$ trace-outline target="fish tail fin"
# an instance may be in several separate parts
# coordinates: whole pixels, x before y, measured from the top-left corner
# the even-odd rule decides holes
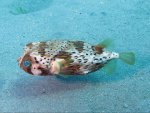
[[[135,63],[135,54],[132,52],[124,52],[119,54],[119,58],[124,62],[130,65],[134,65]]]
[[[98,46],[103,48],[107,48],[111,46],[114,46],[113,40],[111,39],[106,39],[104,40],[100,43],[96,46]]]
[[[117,65],[117,61],[118,60],[114,59],[108,62],[108,63],[104,65],[103,69],[109,74],[111,74],[115,72]]]

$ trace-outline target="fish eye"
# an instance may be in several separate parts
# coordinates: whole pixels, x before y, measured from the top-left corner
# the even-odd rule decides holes
[[[29,67],[31,64],[31,62],[27,60],[25,61],[23,62],[25,63],[23,63],[25,67]]]

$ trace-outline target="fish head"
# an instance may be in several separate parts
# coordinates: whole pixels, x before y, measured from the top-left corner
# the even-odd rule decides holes
[[[24,54],[24,55],[18,58],[19,67],[25,71],[26,72],[33,75],[32,71],[31,73],[32,64],[32,60],[30,56],[30,54]]]
[[[36,58],[31,55],[29,54],[31,53],[27,53],[25,54],[21,57],[18,58],[19,67],[29,74],[34,75],[39,75],[43,76],[44,74],[44,76],[49,74],[49,70],[46,68],[45,68],[39,63],[34,59]]]

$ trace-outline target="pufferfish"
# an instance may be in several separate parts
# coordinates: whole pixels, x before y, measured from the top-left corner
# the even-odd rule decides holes
[[[18,59],[19,65],[24,71],[32,75],[44,75],[42,76],[51,75],[84,75],[98,70],[102,68],[106,68],[109,72],[113,71],[115,67],[115,62],[114,64],[115,59],[120,59],[124,61],[126,63],[132,65],[135,63],[135,56],[133,52],[122,52],[124,53],[111,52],[106,50],[107,46],[111,43],[111,39],[107,39],[96,45],[92,45],[83,41],[79,41],[59,40],[53,40],[42,42],[36,42],[30,43],[25,46],[23,55]]]

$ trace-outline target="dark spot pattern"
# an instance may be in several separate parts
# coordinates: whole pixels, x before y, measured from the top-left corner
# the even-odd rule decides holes
[[[78,56],[74,56],[76,60],[78,57]]]
[[[82,41],[74,41],[72,42],[74,45],[75,49],[79,51],[80,52],[82,52],[84,47],[84,42]]]
[[[84,63],[87,63],[87,61],[84,61]]]
[[[96,57],[94,60],[98,60]]]
[[[105,59],[107,59],[107,57],[102,57]]]
[[[36,63],[39,63],[37,60]]]

